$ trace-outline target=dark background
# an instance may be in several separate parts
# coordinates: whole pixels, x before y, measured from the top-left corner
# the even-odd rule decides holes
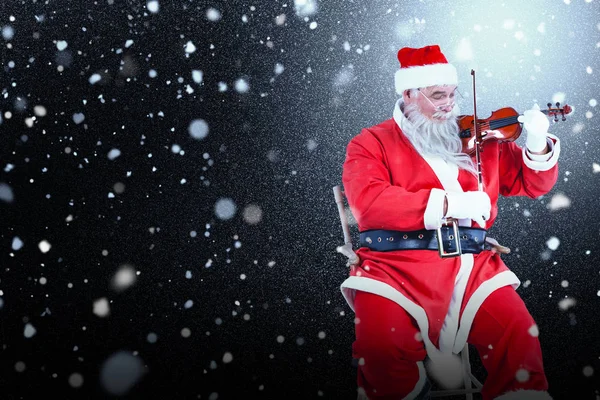
[[[398,66],[394,55],[400,47],[438,44],[459,70],[462,111],[472,110],[470,68],[477,69],[478,116],[485,118],[493,110],[508,106],[522,112],[536,102],[565,101],[575,108],[568,120],[550,127],[562,140],[559,180],[552,192],[539,199],[501,198],[501,213],[490,234],[514,251],[502,258],[524,283],[518,290],[538,324],[552,396],[556,399],[597,399],[600,349],[597,309],[600,304],[599,179],[593,164],[600,163],[598,122],[600,23],[598,1],[482,3],[478,5],[435,1],[322,1],[313,14],[291,0],[246,2],[161,0],[159,12],[149,12],[145,2],[109,0],[92,1],[3,1],[0,6],[2,45],[0,161],[0,399],[31,399],[36,391],[62,398],[140,398],[223,399],[253,397],[355,399],[355,372],[350,361],[354,317],[338,288],[347,275],[344,258],[334,250],[344,242],[331,187],[340,183],[345,145],[361,129],[391,117],[395,99],[393,75]],[[139,379],[126,379],[122,396],[111,395],[100,378],[106,361],[123,350],[142,362],[144,373]],[[123,264],[133,266],[138,274],[132,286],[118,291],[110,283]],[[203,140],[192,139],[187,128],[193,119],[205,119],[210,129]],[[230,199],[237,208],[227,219],[214,209],[221,199]],[[94,301],[109,300],[110,315],[94,314]],[[548,208],[556,194],[570,199],[569,207]],[[243,216],[248,207],[262,210],[258,224]],[[192,80],[192,69],[204,72],[201,85]],[[249,84],[246,93],[235,89],[239,78]],[[45,239],[52,247],[44,254],[37,245]],[[553,236],[561,243],[552,251],[546,243]],[[217,21],[206,17],[210,8],[221,13]],[[197,48],[192,54],[184,51],[189,40]],[[110,160],[110,149],[120,149],[120,157]],[[46,108],[46,116],[35,115],[38,104]],[[19,250],[12,248],[15,236],[24,243]],[[88,79],[96,73],[103,78],[93,85]],[[73,116],[81,112],[86,120],[77,124]],[[474,372],[484,376],[474,355]],[[56,44],[63,39],[69,45],[61,51]],[[571,307],[558,306],[567,297]],[[31,325],[35,335],[24,334]],[[179,145],[184,155],[171,150]]]

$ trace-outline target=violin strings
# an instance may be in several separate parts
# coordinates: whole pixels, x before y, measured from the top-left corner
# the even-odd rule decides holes
[[[509,125],[514,124],[518,122],[518,116],[510,116],[512,117],[507,117],[501,118],[491,121],[490,126],[489,124],[491,130],[503,127]],[[465,130],[468,134],[472,133],[470,128]]]
[[[504,126],[513,124],[517,122],[519,122],[518,121],[516,116],[510,116],[512,117],[507,117],[495,120],[494,119],[490,125],[491,129],[499,128]]]

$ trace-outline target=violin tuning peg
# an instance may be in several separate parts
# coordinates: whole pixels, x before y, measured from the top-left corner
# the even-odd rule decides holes
[[[547,107],[550,108],[552,107],[552,105],[549,101],[549,103],[547,103]]]
[[[558,102],[556,102],[556,107],[559,108],[560,108],[560,103]]]
[[[566,118],[563,114],[562,119],[562,121],[566,121]]]

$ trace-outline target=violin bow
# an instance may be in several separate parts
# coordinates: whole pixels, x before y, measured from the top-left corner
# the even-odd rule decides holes
[[[482,136],[478,122],[476,110],[476,100],[475,77],[475,72],[472,68],[471,73],[473,80],[473,106],[474,110],[473,119],[474,117],[475,146],[477,166],[478,178],[478,190],[483,192],[482,166],[481,165],[481,156],[480,154],[482,150]],[[511,252],[510,248],[501,245],[494,239],[486,235],[485,242],[491,246],[493,251],[503,254],[507,254]]]
[[[475,148],[477,165],[478,179],[478,190],[483,192],[483,183],[482,174],[481,157],[480,153],[482,150],[481,146],[482,144],[482,136],[477,122],[476,101],[475,71],[472,68],[471,73],[472,77],[473,93],[473,107],[474,111],[473,116],[474,123],[475,141]]]

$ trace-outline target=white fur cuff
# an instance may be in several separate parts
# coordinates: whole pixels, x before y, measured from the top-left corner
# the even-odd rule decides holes
[[[528,390],[518,390],[509,392],[508,392],[500,396],[495,398],[495,400],[553,400],[549,393],[544,391]]]
[[[527,154],[527,150],[525,146],[522,151],[524,164],[529,168],[533,170],[540,171],[546,171],[552,168],[557,164],[560,153],[560,140],[555,136],[549,133],[547,135],[548,144],[550,148],[550,153],[543,155],[539,155]]]
[[[443,216],[444,218],[443,211],[444,205],[445,191],[440,189],[434,188],[431,191],[430,195],[424,215],[424,223],[425,229],[431,230],[436,229],[442,226]]]

